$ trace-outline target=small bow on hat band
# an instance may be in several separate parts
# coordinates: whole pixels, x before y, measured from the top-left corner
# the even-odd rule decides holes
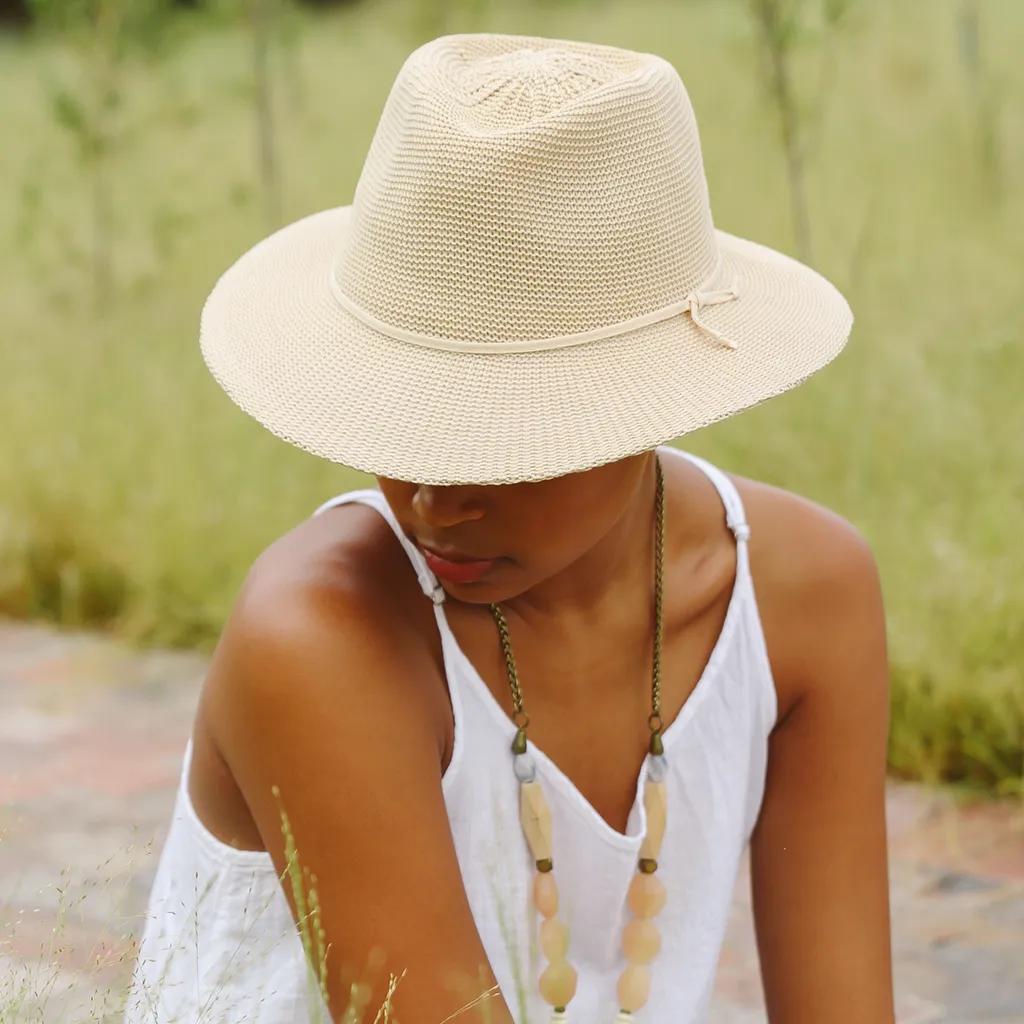
[[[685,301],[689,304],[684,311],[688,311],[694,324],[728,348],[734,350],[738,347],[735,342],[725,337],[719,332],[700,320],[699,313],[702,307],[721,304],[731,301],[739,297],[734,286],[727,289],[705,292],[697,291],[690,294]]]

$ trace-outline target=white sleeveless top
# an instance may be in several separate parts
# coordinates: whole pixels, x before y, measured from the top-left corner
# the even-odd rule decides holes
[[[777,716],[776,696],[752,585],[747,549],[749,533],[738,491],[722,472],[693,456],[665,447],[668,457],[686,457],[706,473],[720,493],[738,548],[736,581],[722,631],[697,686],[663,736],[669,766],[667,830],[658,869],[670,896],[658,923],[664,944],[653,965],[650,1002],[637,1016],[638,1024],[698,1024],[706,1019],[740,858],[757,818],[763,797],[769,735]],[[236,850],[213,837],[198,819],[187,794],[191,739],[187,745],[172,821],[157,869],[124,1024],[195,1024],[200,1021],[293,1024],[332,1020],[315,989],[310,990],[302,943],[268,853]],[[537,992],[537,977],[545,965],[536,942],[537,919],[529,904],[534,866],[519,824],[518,788],[509,751],[515,728],[454,639],[444,614],[443,593],[416,547],[404,536],[381,492],[370,488],[339,495],[316,511],[354,502],[371,505],[387,519],[415,567],[425,595],[433,597],[454,717],[454,750],[441,784],[460,868],[475,922],[500,988],[517,1024],[546,1024],[551,1014]],[[612,830],[554,763],[530,743],[552,815],[555,873],[561,896],[560,915],[570,928],[570,961],[579,972],[578,990],[568,1009],[570,1022],[614,1024],[616,982],[625,965],[620,946],[622,928],[631,916],[625,901],[646,826],[640,776],[625,835]]]

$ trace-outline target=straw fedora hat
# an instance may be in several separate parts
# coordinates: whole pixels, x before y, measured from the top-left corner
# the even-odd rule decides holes
[[[200,349],[216,380],[240,407],[284,440],[321,457],[381,476],[429,484],[499,484],[556,477],[640,453],[793,388],[838,355],[849,335],[853,317],[842,295],[819,274],[780,253],[714,229],[693,108],[677,71],[663,58],[613,47],[537,37],[473,34],[440,37],[414,51],[402,66],[386,102],[351,204],[317,213],[273,233],[240,258],[220,279],[203,307]]]

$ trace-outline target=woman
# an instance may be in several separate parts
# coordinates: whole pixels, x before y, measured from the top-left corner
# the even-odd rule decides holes
[[[536,38],[482,35],[442,37],[411,54],[392,88],[351,206],[314,215],[267,238],[223,275],[203,310],[204,358],[230,397],[279,436],[318,455],[374,473],[380,487],[341,495],[269,548],[254,565],[216,651],[187,749],[177,807],[158,872],[127,1020],[302,1021],[322,1006],[308,989],[281,824],[281,804],[320,901],[330,1014],[343,1021],[353,966],[379,948],[401,982],[391,1004],[402,1024],[437,1024],[497,981],[486,1020],[693,1023],[705,1020],[740,856],[751,840],[757,936],[771,1024],[884,1024],[892,1021],[884,810],[887,677],[883,615],[876,569],[864,541],[841,519],[795,496],[720,472],[664,443],[796,385],[841,351],[853,318],[829,282],[789,258],[714,230],[692,108],[676,71],[661,58],[608,47]]]

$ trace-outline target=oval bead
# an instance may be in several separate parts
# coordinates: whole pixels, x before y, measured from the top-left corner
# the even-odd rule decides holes
[[[648,859],[655,860],[659,857],[666,830],[668,799],[666,783],[649,781],[644,785],[643,800],[646,813],[647,829],[641,845],[640,860]]]
[[[631,1012],[636,1012],[643,1008],[649,999],[651,978],[650,971],[646,966],[631,964],[620,976],[617,987],[617,996],[621,1009]]]
[[[567,926],[557,917],[549,917],[541,923],[539,931],[539,945],[546,959],[550,962],[564,961],[567,957],[569,942],[569,934]]]
[[[523,832],[530,850],[535,861],[551,859],[552,855],[551,845],[552,825],[551,813],[542,788],[538,781],[520,783],[520,819]]]
[[[557,914],[559,903],[559,894],[552,872],[539,872],[535,875],[534,886],[534,903],[539,913],[545,918],[552,918]]]
[[[656,874],[648,874],[638,873],[633,876],[628,892],[628,906],[635,916],[642,918],[649,918],[654,917],[661,912],[667,900],[667,894],[664,884]]]
[[[577,974],[574,968],[565,961],[549,964],[540,976],[538,984],[540,994],[549,1005],[556,1008],[567,1006],[575,994],[577,983]]]
[[[660,950],[662,940],[658,928],[650,918],[635,917],[624,928],[622,934],[622,950],[629,964],[647,965],[655,958]]]

